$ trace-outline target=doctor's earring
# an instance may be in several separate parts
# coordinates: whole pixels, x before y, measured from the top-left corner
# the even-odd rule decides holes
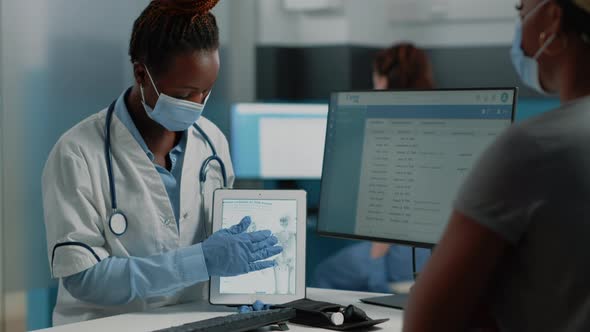
[[[565,51],[568,47],[568,41],[567,36],[563,35],[562,36],[558,35],[550,35],[545,32],[541,32],[539,35],[539,44],[544,45],[549,42],[550,44],[545,49],[543,53],[549,56],[555,56]],[[557,40],[561,41],[561,48],[557,50],[551,50],[551,44],[554,44]]]

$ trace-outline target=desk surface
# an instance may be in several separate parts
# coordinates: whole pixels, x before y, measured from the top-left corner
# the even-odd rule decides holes
[[[57,327],[39,331],[64,332],[77,332],[82,331],[86,332],[103,331],[139,331],[143,332],[170,327],[227,314],[236,313],[235,309],[199,303],[186,304],[161,308],[153,311],[127,314]],[[389,318],[388,322],[379,325],[371,331],[401,331],[402,323],[402,311],[394,309],[365,304],[359,299],[373,296],[386,295],[381,294],[308,288],[307,295],[309,299],[337,303],[343,305],[353,304],[364,310],[372,319]],[[328,331],[323,329],[310,328],[289,323],[290,331]]]

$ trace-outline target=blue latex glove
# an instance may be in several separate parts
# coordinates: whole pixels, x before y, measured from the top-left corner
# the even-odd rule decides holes
[[[268,230],[259,231],[248,233],[245,232],[251,222],[250,217],[244,217],[240,223],[229,228],[220,230],[212,235],[202,243],[202,248],[207,268],[210,276],[218,276],[222,277],[235,276],[276,266],[275,260],[267,261],[263,261],[266,259],[282,252],[283,248],[276,245],[278,242],[277,238]]]
[[[268,310],[270,309],[270,305],[263,302],[259,300],[258,300],[254,302],[252,306],[241,306],[238,308],[238,312],[241,313],[246,313],[254,311],[261,311]]]

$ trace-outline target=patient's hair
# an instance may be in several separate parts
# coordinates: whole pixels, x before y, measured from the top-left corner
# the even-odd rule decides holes
[[[577,1],[569,0],[557,0],[557,2],[563,9],[564,18],[563,19],[564,29],[567,31],[571,31],[580,35],[582,39],[586,44],[590,44],[590,1],[586,0],[579,0],[580,3],[587,3],[587,7],[583,7],[574,3]]]

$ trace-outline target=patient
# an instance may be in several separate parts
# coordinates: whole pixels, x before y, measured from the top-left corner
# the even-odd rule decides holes
[[[390,283],[413,280],[412,254],[411,247],[378,243],[364,242],[344,248],[339,252],[323,261],[316,270],[314,277],[314,287],[391,293]],[[409,43],[401,43],[378,52],[373,62],[373,87],[377,90],[429,89],[435,88],[431,64],[425,52]],[[422,249],[416,249],[416,262],[418,269],[424,265],[430,254],[430,250]]]
[[[512,126],[491,145],[467,178],[455,201],[449,224],[434,253],[414,287],[404,319],[404,331],[469,331],[473,328],[490,326],[488,321],[480,320],[488,314],[499,331],[590,331],[590,272],[587,253],[590,232],[590,82],[590,0],[523,0],[518,7],[521,20],[517,23],[511,56],[517,72],[525,84],[542,93],[559,95],[562,104],[560,108]]]

